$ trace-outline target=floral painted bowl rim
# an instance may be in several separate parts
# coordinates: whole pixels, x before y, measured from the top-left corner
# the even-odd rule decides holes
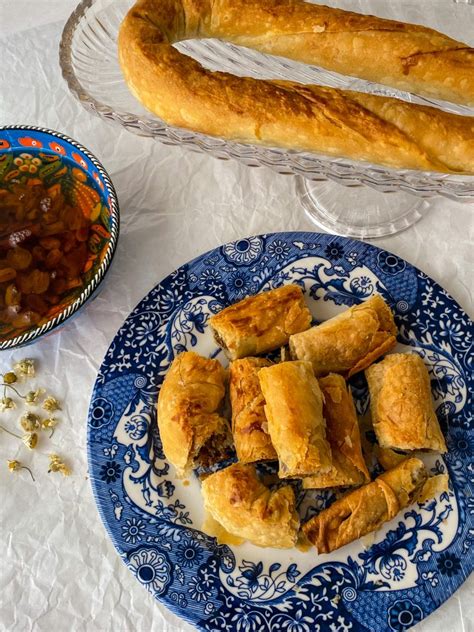
[[[88,149],[78,142],[65,134],[43,127],[23,125],[0,126],[0,132],[16,131],[23,130],[30,132],[38,132],[49,135],[53,138],[60,139],[70,144],[87,157],[95,166],[103,180],[109,202],[111,219],[110,236],[107,241],[108,247],[104,257],[97,271],[76,300],[40,327],[36,327],[12,338],[0,341],[0,350],[23,346],[30,343],[61,325],[81,309],[101,284],[110,266],[116,250],[120,229],[120,216],[118,198],[110,177],[101,163]],[[9,148],[1,153],[6,153],[14,148]],[[33,146],[29,151],[37,152]]]

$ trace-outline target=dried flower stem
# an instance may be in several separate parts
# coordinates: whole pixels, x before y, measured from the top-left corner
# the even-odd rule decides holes
[[[24,469],[28,471],[34,483],[35,479],[32,472],[29,467],[22,465],[19,461],[15,460],[8,460],[7,462],[8,468],[10,472],[14,472],[19,470]]]
[[[22,440],[22,437],[4,427],[5,426],[0,425],[0,429],[1,429],[6,432],[12,436],[13,436],[21,440]]]
[[[35,482],[36,482],[32,472],[29,467],[22,465],[17,468],[19,469],[24,469],[28,471],[34,483]]]
[[[25,466],[21,466],[20,469],[24,469],[28,471],[33,481],[34,483],[35,481],[35,479],[32,472],[29,467]]]
[[[22,399],[26,399],[26,396],[22,395],[17,389],[10,384],[3,383],[0,385],[3,385],[4,389],[4,397],[6,397],[7,388],[9,388],[13,390],[16,394],[16,395]]]

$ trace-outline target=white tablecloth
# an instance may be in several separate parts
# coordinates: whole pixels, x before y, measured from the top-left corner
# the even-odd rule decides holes
[[[54,632],[105,631],[124,632],[156,630],[175,632],[192,629],[154,601],[121,562],[107,536],[96,509],[88,478],[86,454],[86,415],[94,378],[112,337],[135,304],[160,279],[191,258],[226,241],[267,231],[313,230],[296,197],[293,179],[262,169],[252,169],[133,136],[88,114],[69,93],[59,71],[58,45],[63,23],[76,3],[72,0],[0,0],[0,125],[29,124],[48,127],[66,133],[88,147],[105,165],[116,187],[121,204],[122,231],[115,262],[100,296],[59,332],[25,350],[0,353],[0,372],[5,371],[11,362],[26,355],[38,359],[42,381],[65,403],[62,423],[50,444],[69,458],[75,473],[68,479],[46,473],[49,445],[45,442],[33,453],[28,454],[2,432],[0,439],[0,630],[19,632],[30,630]],[[418,266],[443,285],[472,316],[472,207],[439,198],[428,215],[405,233],[376,242]],[[419,632],[474,631],[473,583],[471,578],[448,602],[415,629]],[[7,471],[6,460],[17,457],[32,464],[38,480],[33,485],[26,473],[15,478]]]

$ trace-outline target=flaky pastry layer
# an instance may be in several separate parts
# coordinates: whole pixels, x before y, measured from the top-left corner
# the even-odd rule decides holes
[[[183,476],[193,467],[199,464],[200,456],[204,461],[203,465],[209,466],[226,456],[226,450],[231,446],[231,437],[229,425],[219,412],[224,400],[226,373],[219,361],[202,357],[193,352],[185,352],[178,355],[174,360],[166,375],[160,390],[158,400],[158,425],[164,453],[167,459],[176,469],[178,476]]]
[[[311,362],[316,376],[323,376],[331,372],[338,373],[348,377],[364,369],[374,362],[377,358],[391,350],[395,346],[397,331],[390,308],[378,294],[369,299],[306,331],[290,336],[290,351],[293,358]]]
[[[429,373],[421,357],[415,354],[390,354],[380,362],[365,370],[370,393],[370,407],[373,426],[380,447],[406,450],[429,450],[446,452],[446,444],[433,406]]]
[[[245,539],[261,547],[290,548],[295,545],[299,526],[299,519],[295,509],[295,499],[293,491],[289,484],[272,491],[259,481],[254,465],[236,463],[209,476],[202,482],[202,493],[206,510],[231,534]]]
[[[343,377],[337,374],[331,374],[318,380],[324,398],[323,413],[326,423],[326,434],[332,453],[332,467],[326,472],[318,473],[303,479],[303,489],[349,486],[356,486],[370,481],[370,476],[362,454],[361,441],[358,420],[351,392]]]
[[[427,478],[427,471],[422,461],[415,458],[407,459],[397,466],[381,475],[372,482],[351,492],[334,502],[329,508],[324,510],[307,522],[303,527],[303,532],[311,543],[316,546],[319,553],[329,553],[365,535],[378,529],[383,523],[392,519],[401,510],[416,500],[417,496],[422,490]]]
[[[266,353],[287,344],[291,334],[303,331],[311,325],[311,315],[305,303],[303,292],[299,286],[290,284],[275,289],[250,296],[224,309],[209,319],[209,323],[214,332],[216,340],[224,349],[227,355],[233,360],[244,357]]]
[[[270,366],[271,362],[264,358],[250,357],[236,360],[230,364],[229,373],[229,390],[232,413],[232,432],[238,459],[242,463],[250,463],[265,460],[276,460],[277,456],[270,437],[264,407],[265,403],[257,373],[261,368]]]
[[[326,437],[326,425],[323,415],[323,398],[318,382],[314,376],[310,362],[291,361],[277,364],[260,370],[258,375],[265,402],[265,411],[268,422],[268,430],[279,461],[279,477],[284,478],[308,476],[318,472],[327,472],[332,465],[331,450]]]

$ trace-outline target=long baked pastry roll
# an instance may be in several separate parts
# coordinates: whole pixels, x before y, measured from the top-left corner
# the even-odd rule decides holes
[[[323,413],[326,423],[326,435],[332,452],[332,464],[328,472],[319,472],[303,479],[303,489],[317,488],[316,489],[341,486],[357,486],[370,481],[370,476],[362,454],[361,441],[358,420],[351,392],[343,377],[337,374],[331,374],[318,380],[324,398]]]
[[[295,509],[295,497],[292,487],[287,485],[272,491],[259,480],[254,465],[237,463],[210,475],[202,481],[202,493],[206,510],[232,535],[243,538],[261,547],[290,548],[295,545],[299,526],[299,519]]]
[[[474,173],[473,119],[394,98],[287,81],[262,80],[209,70],[172,46],[184,38],[221,37],[266,51],[328,67],[447,99],[468,103],[474,102],[473,53],[469,47],[422,27],[388,21],[294,0],[261,0],[250,4],[244,1],[140,0],[129,11],[120,28],[118,44],[120,65],[129,88],[142,104],[170,125],[236,141],[314,152],[383,164],[393,167],[453,173]]]
[[[474,51],[472,47],[425,26],[386,19],[299,0],[259,0],[250,4],[245,0],[220,0],[211,10],[226,19],[212,19],[209,30],[214,36],[267,53],[286,57],[334,71],[440,99],[474,105]]]
[[[225,394],[226,371],[217,360],[205,358],[193,352],[183,352],[176,357],[166,375],[160,390],[158,400],[158,425],[164,453],[167,459],[176,469],[178,476],[183,476],[192,468],[199,466],[208,467],[230,456],[232,443],[232,439],[228,422],[220,414]]]
[[[279,478],[302,477],[328,471],[332,463],[330,446],[326,438],[326,426],[323,414],[323,397],[310,363],[299,361],[291,361],[277,364],[260,370],[258,375],[265,402],[265,411],[268,422],[268,430],[279,461]]]
[[[427,478],[427,471],[422,461],[416,458],[410,458],[380,476],[372,482],[351,492],[334,502],[329,508],[324,510],[307,522],[303,527],[303,531],[308,539],[317,549],[319,553],[329,553],[381,527],[383,523],[390,520],[401,510],[416,500],[418,496],[422,491]]]
[[[368,368],[365,372],[370,392],[370,407],[373,426],[379,445],[383,448],[406,450],[431,450],[441,452],[446,452],[446,444],[433,408],[429,373],[421,357],[416,354],[391,354],[378,363]]]
[[[290,351],[293,358],[311,362],[314,372],[317,377],[333,372],[341,374],[347,378],[371,365],[377,358],[391,350],[396,344],[397,329],[390,308],[378,294],[369,299],[308,330],[290,337]]]
[[[236,360],[230,364],[229,375],[229,390],[232,413],[232,432],[238,460],[242,463],[250,463],[265,460],[276,460],[277,456],[268,433],[268,426],[264,408],[265,403],[258,378],[258,372],[261,368],[270,366],[271,362],[264,358],[250,357]]]
[[[171,49],[174,42],[192,38],[218,38],[267,53],[285,57],[338,72],[436,98],[474,106],[474,65],[472,47],[425,26],[391,20],[298,0],[259,0],[250,3],[246,0],[203,0],[198,3],[192,0],[139,0],[128,13],[122,24],[119,35],[119,57],[126,76],[136,68],[138,85],[145,76],[149,66],[139,68],[140,55],[151,64],[155,74],[163,74],[166,66],[174,68],[176,75],[195,68],[184,55]],[[191,75],[189,85],[199,89],[199,77]],[[202,69],[203,76],[215,74]],[[180,86],[170,86],[164,97],[168,96],[169,90]],[[241,101],[240,108],[251,105]]]
[[[209,323],[214,332],[217,343],[224,349],[231,360],[266,353],[284,345],[288,342],[290,335],[307,329],[311,323],[311,315],[305,303],[303,293],[300,287],[296,285],[286,285],[279,288],[251,296],[224,309],[209,319]]]

